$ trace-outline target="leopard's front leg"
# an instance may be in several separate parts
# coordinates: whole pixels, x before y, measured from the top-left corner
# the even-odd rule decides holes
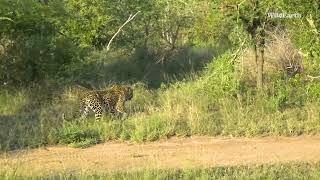
[[[122,116],[122,118],[127,118],[128,115],[127,114],[124,110],[125,104],[125,97],[124,95],[120,95],[118,100],[116,104],[116,108],[117,114]]]

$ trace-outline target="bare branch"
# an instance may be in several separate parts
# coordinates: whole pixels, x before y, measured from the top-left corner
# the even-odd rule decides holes
[[[135,16],[141,12],[142,11],[139,11],[133,15],[131,14],[124,24],[121,25],[118,30],[113,36],[110,40],[106,48],[107,53],[110,49],[111,44],[113,40],[120,32],[123,27],[128,23],[135,18]]]

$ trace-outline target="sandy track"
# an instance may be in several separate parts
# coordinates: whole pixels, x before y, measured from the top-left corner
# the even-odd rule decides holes
[[[320,161],[320,136],[314,136],[310,137],[302,136],[289,138],[285,137],[245,138],[219,138],[207,137],[175,138],[148,143],[109,142],[85,149],[77,149],[61,146],[43,148],[25,151],[12,152],[0,155],[0,169],[8,171],[14,170],[19,174],[37,175],[42,174],[49,174],[59,172],[71,172],[86,171],[103,172],[115,170],[134,170],[146,168],[182,168],[201,167],[243,165],[301,161],[308,162],[315,162]]]

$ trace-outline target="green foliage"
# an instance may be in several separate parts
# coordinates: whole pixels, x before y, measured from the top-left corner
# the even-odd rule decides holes
[[[209,92],[206,92],[214,97],[220,97],[227,94],[232,95],[237,91],[239,85],[238,80],[235,73],[234,66],[235,61],[234,56],[231,52],[227,52],[225,53],[219,57],[213,60],[213,62],[207,65],[207,70],[206,70],[202,80],[203,80],[204,91],[205,90]]]
[[[217,49],[225,49],[222,47],[230,45],[230,41],[228,38],[231,30],[232,32],[233,25],[229,19],[225,19],[222,12],[217,9],[217,5],[215,3],[207,1],[200,1],[201,7],[199,4],[199,13],[197,13],[197,19],[194,24],[192,33],[193,37],[192,42],[199,46],[212,47],[221,47]]]
[[[312,83],[308,83],[306,87],[306,93],[308,94],[309,98],[315,101],[318,101],[320,97],[320,83],[318,82],[310,82]]]
[[[301,18],[285,22],[288,28],[287,28],[291,35],[292,39],[295,43],[308,57],[309,63],[313,65],[313,71],[317,71],[319,68],[320,50],[319,52],[320,42],[319,34],[320,26],[320,17],[319,2],[315,0],[309,0],[303,2],[297,6],[297,2],[286,1],[286,10],[301,14]]]
[[[137,0],[133,2],[114,2],[109,0],[105,1],[44,1],[27,0],[18,2],[0,1],[0,17],[4,17],[0,27],[0,56],[2,60],[0,64],[0,78],[1,84],[20,85],[27,85],[31,82],[50,80],[70,83],[82,81],[91,82],[98,78],[99,83],[103,80],[107,82],[112,81],[147,80],[151,82],[152,87],[158,86],[163,82],[169,82],[176,77],[180,77],[189,72],[199,70],[207,60],[211,59],[213,53],[224,51],[228,46],[215,46],[217,50],[206,48],[206,57],[199,57],[193,58],[193,54],[198,56],[201,49],[197,47],[189,47],[189,45],[196,44],[202,47],[201,43],[194,43],[192,36],[197,36],[200,32],[196,32],[192,27],[199,15],[206,16],[206,14],[197,13],[201,11],[202,4],[192,0],[187,2],[165,1],[145,1]],[[138,11],[142,12],[131,22],[126,25],[115,39],[112,45],[114,52],[105,52],[104,47],[122,24],[126,21],[129,15]],[[162,59],[161,64],[156,62]],[[185,53],[189,56],[181,56]]]
[[[81,147],[83,148],[96,144],[101,141],[100,136],[101,138],[101,132],[98,131],[102,129],[100,129],[96,126],[92,125],[92,123],[86,122],[78,125],[74,123],[64,123],[60,130],[59,128],[57,134],[57,139],[58,143],[66,144],[70,144],[71,147]]]
[[[108,23],[112,20],[108,13],[112,7],[110,4],[111,1],[99,1],[83,0],[77,1],[72,0],[68,1],[65,1],[64,8],[68,15],[61,25],[62,26],[61,30],[66,36],[70,37],[78,42],[80,46],[85,47],[89,47],[93,45],[94,41],[99,35],[99,31],[103,28],[108,28]]]
[[[13,2],[7,1],[1,1],[1,14],[13,20],[13,22],[1,22],[0,36],[2,49],[0,56],[2,60],[0,64],[0,82],[12,85],[25,85],[28,83],[51,79],[56,79],[63,69],[62,67],[76,60],[77,56],[81,50],[67,37],[60,34],[58,22],[60,23],[64,18],[64,11],[62,1],[57,1],[50,3],[50,6],[33,0],[28,0],[24,1],[17,1]]]
[[[142,142],[140,141],[154,141],[164,137],[169,137],[173,135],[174,131],[174,125],[171,124],[173,123],[169,121],[164,117],[157,114],[152,114],[152,115],[145,117],[138,117],[137,119],[133,119],[134,126],[135,130],[134,129],[131,139]]]

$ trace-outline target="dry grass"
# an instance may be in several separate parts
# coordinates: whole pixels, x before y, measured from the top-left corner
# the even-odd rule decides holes
[[[280,30],[277,30],[272,32],[268,32],[268,36],[270,37],[266,43],[265,56],[265,60],[264,69],[265,74],[271,74],[282,73],[285,75],[290,77],[303,72],[304,67],[303,66],[303,56],[301,52],[295,47],[288,36],[288,34]],[[244,79],[250,79],[254,80],[256,73],[256,69],[255,54],[253,49],[246,49],[240,58],[240,63],[238,69],[243,80]]]

